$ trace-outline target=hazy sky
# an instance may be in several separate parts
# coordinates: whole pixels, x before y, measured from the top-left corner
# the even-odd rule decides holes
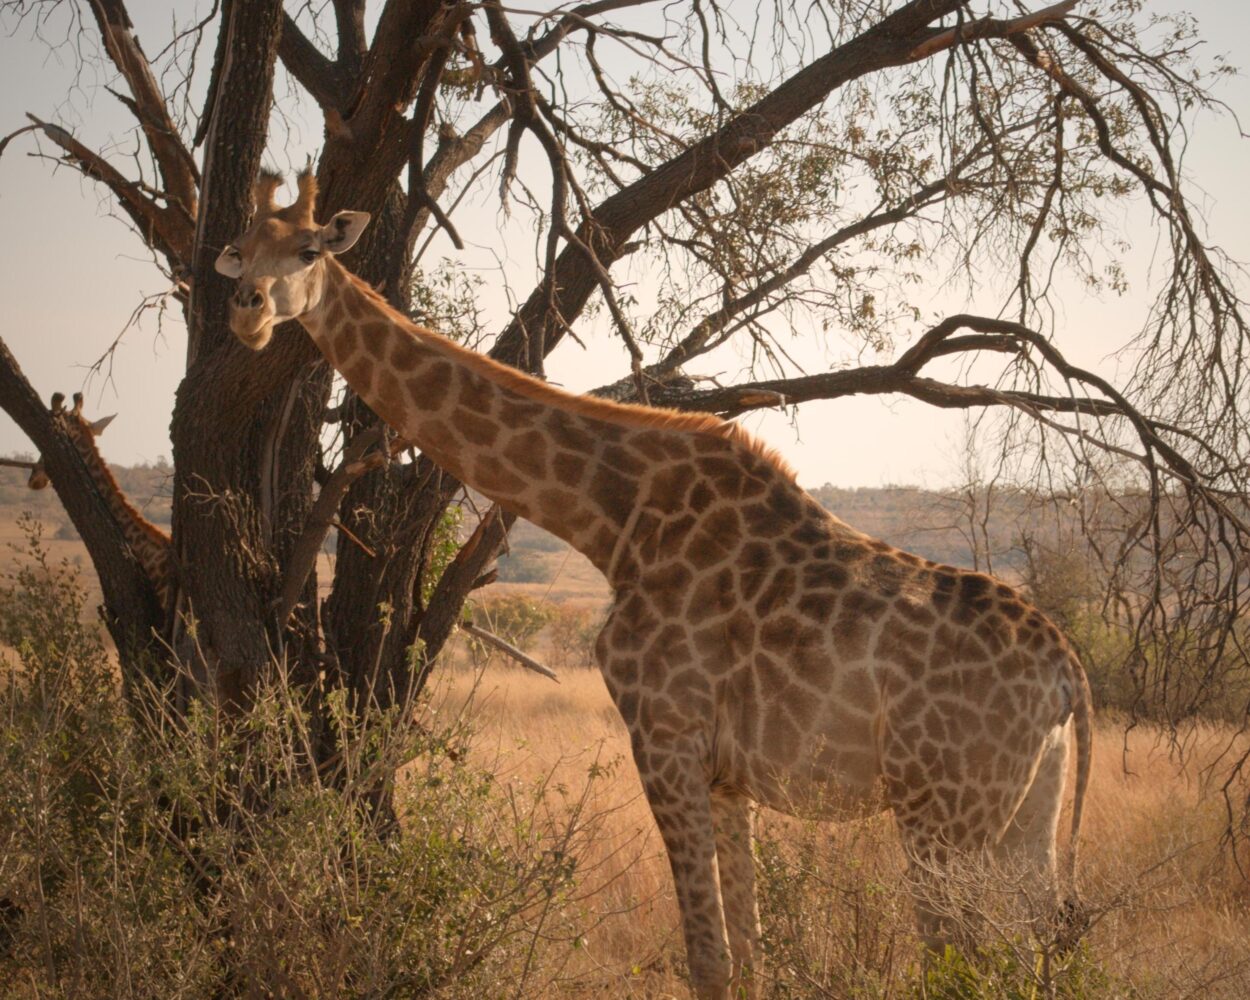
[[[87,369],[121,331],[144,296],[162,292],[164,283],[133,235],[110,212],[105,192],[72,169],[26,155],[36,149],[29,137],[21,137],[0,157],[0,206],[6,235],[0,243],[0,333],[41,395],[85,390],[91,414],[119,413],[101,444],[107,458],[123,465],[170,455],[168,426],[174,392],[182,373],[185,332],[172,302],[161,333],[152,309],[117,351],[111,379],[87,378]],[[955,478],[964,415],[889,396],[805,404],[796,429],[778,414],[748,416],[746,423],[782,451],[808,485],[942,484]],[[117,135],[120,152],[133,148],[127,115],[101,87],[108,79],[81,78],[66,105],[66,94],[74,84],[70,54],[52,55],[23,28],[0,40],[0,135],[26,124],[25,111],[55,121],[59,110],[90,145]],[[1212,240],[1240,261],[1250,261],[1249,147],[1231,119],[1206,117],[1196,124],[1186,165]],[[1123,219],[1139,247],[1130,261],[1131,295],[1101,302],[1076,291],[1061,304],[1059,346],[1074,361],[1114,374],[1116,366],[1106,355],[1140,327],[1149,300],[1146,289],[1156,233],[1146,225],[1144,214]],[[625,354],[619,340],[595,336],[588,352],[567,341],[550,360],[549,376],[572,390],[588,389],[625,370]],[[1221,0],[1151,4],[1147,7],[1197,13],[1212,51],[1241,64],[1250,21],[1247,5]],[[168,16],[147,1],[131,4],[150,55],[168,35]],[[930,309],[994,313],[1001,300],[987,289],[970,297],[934,296]],[[1242,77],[1223,84],[1218,94],[1250,123],[1250,87]],[[30,450],[29,443],[8,417],[0,413],[0,455]],[[507,301],[488,289],[488,313],[503,322]],[[826,366],[819,352],[802,358],[810,372]],[[320,138],[308,133],[301,138],[307,146]]]

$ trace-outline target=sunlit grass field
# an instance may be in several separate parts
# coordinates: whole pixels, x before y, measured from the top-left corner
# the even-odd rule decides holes
[[[525,961],[537,969],[521,991],[500,982],[498,997],[687,997],[683,945],[667,862],[629,753],[628,738],[598,672],[552,641],[553,624],[531,638],[534,655],[559,669],[559,684],[525,671],[497,653],[476,670],[461,643],[444,654],[433,675],[424,710],[441,725],[470,728],[472,761],[500,787],[516,787],[519,799],[539,800],[555,831],[573,810],[590,836],[578,840],[576,889],[557,900]],[[1182,733],[1177,747],[1155,728],[1103,715],[1098,720],[1093,774],[1082,834],[1081,891],[1096,916],[1085,955],[1101,978],[1062,997],[1239,998],[1250,996],[1250,854],[1224,840],[1250,793],[1246,777],[1229,778],[1231,765],[1246,748],[1246,737],[1202,723]],[[766,938],[761,993],[766,997],[979,997],[996,993],[924,991],[898,844],[888,816],[836,827],[764,813],[760,819],[759,877]],[[598,615],[605,595],[601,580],[572,558],[549,585],[496,585],[478,601],[515,596]],[[45,537],[48,555],[86,568],[85,551],[76,539]],[[85,572],[88,609],[99,600],[94,578]],[[22,537],[16,524],[3,524],[0,544]],[[14,556],[5,544],[0,567],[6,571]]]
[[[1097,727],[1094,766],[1082,833],[1081,890],[1100,915],[1089,937],[1091,955],[1111,978],[1125,984],[1112,995],[1238,997],[1250,996],[1250,888],[1221,839],[1227,817],[1223,794],[1229,756],[1243,744],[1226,731],[1200,727],[1186,738],[1179,758],[1157,729],[1104,718]],[[477,733],[473,753],[505,781],[527,784],[544,780],[577,801],[589,781],[588,805],[602,815],[601,831],[583,865],[582,921],[586,929],[550,988],[550,996],[685,997],[681,936],[667,863],[629,754],[628,737],[596,669],[564,670],[557,684],[497,659],[480,672],[459,666],[443,671],[433,685],[434,705],[445,716],[467,712]],[[772,843],[799,844],[822,855],[837,875],[806,879],[796,871],[793,891],[809,894],[811,948],[825,953],[821,960],[875,962],[880,968],[865,970],[882,988],[863,995],[905,995],[915,972],[917,947],[901,881],[902,860],[888,816],[846,825],[802,823],[767,812],[760,817],[761,834]],[[856,881],[872,880],[876,904],[865,909]],[[838,935],[866,937],[865,922],[871,922],[872,941],[838,942]],[[1234,806],[1246,795],[1244,783],[1228,788]],[[836,995],[812,981],[811,996]],[[837,891],[842,899],[822,898],[821,888]],[[1066,843],[1067,814],[1060,833]]]

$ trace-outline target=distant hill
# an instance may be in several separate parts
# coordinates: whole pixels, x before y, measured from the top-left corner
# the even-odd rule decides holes
[[[936,562],[963,567],[985,569],[984,555],[979,563],[974,556],[972,534],[977,531],[980,551],[992,553],[994,572],[1007,577],[1023,568],[1023,555],[1018,545],[1022,530],[1038,531],[1038,518],[1023,494],[1005,490],[994,496],[989,517],[985,517],[985,494],[979,491],[974,497],[959,491],[934,491],[905,486],[844,489],[828,484],[808,491],[824,508],[854,528]],[[987,538],[981,536],[982,520]]]
[[[976,565],[971,541],[974,531],[979,532],[981,550],[993,553],[995,573],[1009,577],[1017,574],[1024,560],[1016,546],[1022,531],[1037,531],[1037,520],[1022,496],[1005,491],[994,498],[990,519],[968,516],[982,511],[984,497],[970,498],[957,492],[940,492],[911,487],[858,488],[846,489],[827,484],[809,491],[826,508],[853,527],[935,561],[969,567]],[[527,522],[518,522],[511,531],[509,550],[500,561],[499,592],[522,591],[558,602],[577,601],[596,603],[607,600],[607,585],[589,562],[558,539]],[[53,490],[29,491],[23,470],[0,468],[0,544],[18,541],[17,521],[27,511],[44,524],[46,538],[55,540],[55,554],[75,559],[86,567],[85,553]],[[168,529],[171,513],[172,468],[165,464],[110,467],[132,502],[153,522]],[[11,543],[0,552],[0,569],[13,563]],[[480,501],[477,509],[486,510],[487,502]]]

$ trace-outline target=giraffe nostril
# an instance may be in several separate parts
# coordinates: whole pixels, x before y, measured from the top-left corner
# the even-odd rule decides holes
[[[255,289],[247,290],[239,289],[234,296],[234,303],[237,308],[244,309],[258,309],[264,304],[264,296],[259,290]]]

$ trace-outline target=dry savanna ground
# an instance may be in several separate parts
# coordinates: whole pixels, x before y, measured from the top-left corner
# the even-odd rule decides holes
[[[558,646],[555,619],[526,640],[532,654],[559,669],[559,684],[522,670],[499,653],[473,659],[461,641],[445,655],[429,691],[429,709],[443,719],[462,718],[474,729],[472,756],[502,784],[541,790],[554,829],[574,809],[591,835],[580,846],[578,886],[534,948],[548,985],[525,996],[596,997],[687,997],[677,910],[663,850],[629,755],[628,738],[597,671],[585,667],[584,646]],[[1221,838],[1227,822],[1225,791],[1235,807],[1247,798],[1245,782],[1222,786],[1244,739],[1221,729],[1200,726],[1187,733],[1179,755],[1156,729],[1099,720],[1093,776],[1082,835],[1081,893],[1097,914],[1086,956],[1102,978],[1078,997],[1250,997],[1250,884]],[[766,942],[766,997],[919,997],[915,940],[897,843],[887,816],[840,826],[803,822],[765,813],[760,820],[759,872]],[[498,583],[478,599],[522,598],[557,609],[578,609],[591,627],[607,596],[601,578],[576,554],[544,551],[550,578],[540,583]],[[81,542],[57,527],[64,516],[48,496],[31,503],[49,525],[44,544],[53,562],[66,559],[83,566],[89,609],[99,600]],[[7,516],[0,519],[0,574],[12,566],[24,532]],[[999,995],[956,991],[941,996]],[[1250,855],[1240,859],[1250,876]],[[516,995],[501,983],[500,996]]]
[[[1094,995],[1244,997],[1250,994],[1250,888],[1219,841],[1225,818],[1220,767],[1208,770],[1236,741],[1226,731],[1204,728],[1191,732],[1180,761],[1157,730],[1104,720],[1097,729],[1093,775],[1082,835],[1081,893],[1100,915],[1089,937],[1091,958],[1117,986]],[[480,672],[461,666],[443,671],[432,694],[440,713],[455,715],[468,705],[477,735],[474,753],[503,779],[526,785],[542,780],[600,816],[601,829],[582,861],[585,894],[578,903],[585,932],[550,986],[550,996],[685,997],[678,917],[664,853],[629,756],[628,737],[595,669],[564,670],[557,684],[495,658]],[[850,996],[846,969],[858,966],[863,996],[907,995],[914,981],[916,945],[901,875],[901,856],[887,816],[843,825],[804,823],[766,812],[761,818],[761,873],[766,925],[788,940],[771,951],[785,968],[768,970],[775,996]]]

